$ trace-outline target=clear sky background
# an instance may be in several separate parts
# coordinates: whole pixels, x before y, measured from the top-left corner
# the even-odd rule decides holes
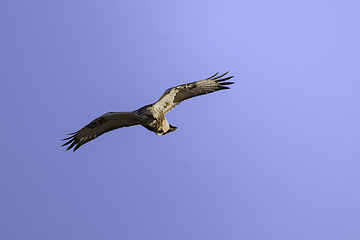
[[[76,239],[248,239],[300,240],[307,239],[360,240],[360,26],[360,1],[319,1],[315,0],[291,1],[183,1],[5,1],[0,2],[0,103],[1,107],[0,150],[0,239],[49,239],[53,240]],[[110,132],[87,144],[74,153],[60,147],[66,134],[78,130],[100,115],[110,111],[129,111],[154,102],[169,87],[206,78],[215,73],[228,71],[235,76],[231,90],[218,92],[186,101],[167,114],[168,121],[179,129],[165,136],[158,136],[140,126]]]

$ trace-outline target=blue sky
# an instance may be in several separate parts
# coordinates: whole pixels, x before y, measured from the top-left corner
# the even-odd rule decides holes
[[[360,106],[360,41],[359,18],[360,4],[354,1],[93,1],[2,1],[0,5],[0,62],[1,145],[0,178],[0,239],[295,239],[360,239],[360,204],[359,172],[360,166]],[[78,130],[95,118],[109,111],[130,111],[156,101],[168,87],[203,79],[215,73],[226,71],[235,76],[231,90],[218,92],[186,101],[167,114],[167,120],[179,130],[164,136],[158,136],[140,126],[110,132],[87,144],[74,153],[60,147],[66,134]]]

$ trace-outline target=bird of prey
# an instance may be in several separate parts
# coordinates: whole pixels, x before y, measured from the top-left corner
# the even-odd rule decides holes
[[[218,76],[218,73],[210,77],[203,80],[181,85],[167,89],[157,102],[145,106],[131,112],[109,112],[97,118],[81,129],[80,130],[70,134],[71,136],[61,140],[69,140],[61,146],[69,145],[66,150],[68,150],[74,147],[74,151],[84,144],[96,138],[105,133],[119,128],[132,126],[141,125],[158,135],[164,135],[174,131],[178,128],[177,127],[170,125],[164,115],[183,101],[197,96],[206,94],[225,89],[231,89],[225,85],[233,84],[235,82],[225,82],[234,76],[224,77],[228,72]]]

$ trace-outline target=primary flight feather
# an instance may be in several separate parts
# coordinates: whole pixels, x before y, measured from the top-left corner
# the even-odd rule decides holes
[[[225,85],[230,85],[235,82],[226,82],[234,76],[226,77],[225,76],[228,72],[218,76],[218,73],[204,80],[181,85],[167,89],[157,102],[153,104],[147,105],[131,112],[109,112],[97,118],[78,131],[70,134],[70,137],[63,139],[64,140],[69,140],[61,146],[69,145],[66,150],[68,150],[74,147],[75,152],[79,147],[105,133],[119,128],[132,126],[141,125],[158,135],[164,135],[177,129],[177,127],[170,125],[164,115],[183,101],[194,97],[225,89],[230,89]]]

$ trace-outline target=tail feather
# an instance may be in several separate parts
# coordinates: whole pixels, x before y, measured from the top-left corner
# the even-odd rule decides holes
[[[178,129],[176,128],[178,127],[173,126],[170,124],[169,123],[170,127],[169,129],[166,133],[162,134],[165,135]]]

